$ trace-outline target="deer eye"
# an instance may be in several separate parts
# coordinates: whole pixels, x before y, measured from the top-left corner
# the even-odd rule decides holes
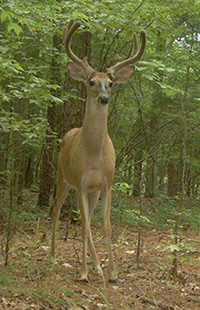
[[[113,82],[111,80],[109,83],[109,87],[112,87],[113,86]]]
[[[92,86],[96,83],[95,82],[92,78],[89,83],[90,83],[90,86]]]

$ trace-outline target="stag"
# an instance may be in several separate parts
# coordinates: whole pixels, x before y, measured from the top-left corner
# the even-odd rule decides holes
[[[64,136],[58,158],[57,177],[57,185],[56,196],[53,205],[53,213],[52,211],[53,224],[51,244],[51,256],[54,261],[55,254],[55,240],[56,224],[62,206],[71,188],[76,189],[81,216],[83,249],[82,264],[78,279],[81,280],[88,280],[87,254],[88,250],[88,240],[93,262],[93,270],[101,274],[102,272],[100,262],[95,249],[90,226],[91,218],[92,213],[99,199],[101,200],[103,219],[103,223],[108,251],[108,265],[109,281],[114,283],[117,279],[117,274],[112,251],[110,215],[111,207],[111,186],[114,180],[115,162],[115,154],[113,145],[108,133],[107,125],[109,100],[111,95],[111,90],[116,83],[122,83],[128,80],[131,76],[134,69],[132,65],[141,59],[145,49],[146,39],[145,31],[140,31],[141,43],[138,50],[136,35],[133,35],[135,50],[133,56],[106,69],[104,73],[95,71],[89,64],[86,57],[81,59],[75,55],[71,48],[71,40],[73,35],[81,25],[80,21],[70,21],[68,29],[64,29],[64,44],[67,56],[72,60],[66,64],[70,75],[74,79],[82,82],[86,85],[87,94],[85,114],[82,127],[72,129]]]

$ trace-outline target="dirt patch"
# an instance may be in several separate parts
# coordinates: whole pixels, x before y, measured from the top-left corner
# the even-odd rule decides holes
[[[200,260],[199,256],[200,250],[200,238],[198,233],[188,231],[181,234],[181,247],[178,253],[178,274],[176,278],[171,278],[170,273],[172,258],[173,241],[170,235],[164,232],[143,230],[142,235],[142,243],[139,263],[136,263],[136,253],[137,229],[133,227],[113,227],[113,246],[118,272],[118,281],[114,284],[108,283],[107,272],[107,252],[100,224],[94,224],[92,228],[96,247],[103,268],[104,278],[89,272],[89,283],[75,281],[81,262],[81,234],[79,224],[71,225],[69,239],[65,241],[65,228],[59,227],[56,256],[57,260],[55,265],[50,264],[47,255],[49,247],[50,229],[50,224],[44,221],[39,227],[29,223],[19,229],[22,231],[16,234],[10,253],[10,266],[4,267],[3,257],[1,255],[0,296],[0,306],[4,309],[34,309],[38,310],[49,309],[65,310],[70,309],[88,309],[92,310],[105,309],[115,310],[120,309],[147,309],[159,309],[192,310],[200,309]]]

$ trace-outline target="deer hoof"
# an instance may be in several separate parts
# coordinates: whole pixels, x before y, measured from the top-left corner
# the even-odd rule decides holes
[[[81,282],[89,283],[88,277],[84,277],[84,278],[80,276],[79,276],[77,280]]]
[[[109,282],[115,284],[113,283],[117,283],[117,279],[109,279]]]
[[[93,266],[91,269],[91,271],[95,274],[101,275],[102,273],[102,268],[99,266]]]
[[[117,274],[115,270],[109,273],[109,282],[112,283],[116,283],[117,281]]]
[[[87,282],[88,284],[89,281],[87,275],[88,274],[83,274],[79,273],[77,280],[80,281]]]

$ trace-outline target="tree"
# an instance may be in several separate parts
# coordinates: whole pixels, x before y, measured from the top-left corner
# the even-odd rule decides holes
[[[29,1],[29,6],[22,0],[15,1],[3,1],[0,7],[1,43],[0,69],[4,73],[0,77],[1,83],[0,94],[1,98],[0,123],[2,142],[0,149],[1,173],[1,186],[5,189],[10,180],[11,164],[10,148],[14,145],[13,160],[15,174],[14,195],[19,198],[18,203],[23,204],[23,187],[36,186],[39,192],[38,205],[48,205],[50,194],[54,188],[56,163],[59,143],[64,133],[73,127],[81,126],[84,109],[85,88],[78,88],[76,82],[69,79],[65,69],[66,57],[62,43],[62,31],[69,19],[73,18],[82,20],[83,25],[73,43],[77,54],[81,57],[88,56],[93,67],[102,71],[117,61],[126,58],[133,50],[131,32],[144,28],[147,32],[147,47],[143,61],[136,65],[133,77],[128,85],[116,86],[111,101],[109,119],[109,131],[115,146],[117,160],[116,181],[125,182],[131,186],[133,196],[147,193],[151,196],[163,194],[172,197],[180,192],[183,168],[182,157],[183,137],[186,137],[186,149],[184,190],[186,195],[199,197],[199,159],[198,142],[200,137],[199,126],[199,21],[198,16],[199,2],[186,0],[169,3],[165,1],[109,1],[93,2],[89,0],[63,1]],[[183,104],[186,119],[183,123]]]

